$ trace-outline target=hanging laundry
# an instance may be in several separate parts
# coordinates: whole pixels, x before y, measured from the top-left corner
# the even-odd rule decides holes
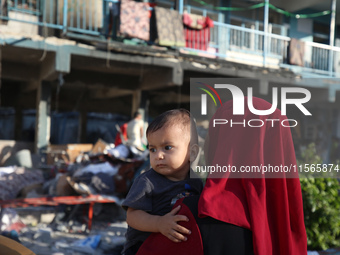
[[[208,49],[208,45],[210,40],[210,28],[214,27],[213,21],[208,17],[200,16],[200,15],[184,13],[183,15],[183,19],[185,35],[186,43],[186,47],[191,48],[202,50],[206,51]]]
[[[150,21],[149,4],[147,3],[138,2],[127,0],[121,0],[120,24],[120,34],[130,37],[137,38],[147,41],[151,40],[150,39]]]
[[[155,7],[155,11],[156,23],[157,30],[158,44],[164,46],[170,46],[185,47],[185,40],[183,26],[182,16],[178,12],[178,11],[167,9],[160,7]]]
[[[109,8],[109,12],[107,17],[108,23],[107,31],[105,31],[107,37],[113,36],[111,37],[114,39],[116,39],[117,34],[117,30],[119,22],[120,16],[120,3],[119,1],[117,2],[109,2],[108,5]]]
[[[304,58],[305,48],[305,44],[304,42],[294,38],[292,38],[289,45],[289,64],[294,65],[300,66],[304,66]]]

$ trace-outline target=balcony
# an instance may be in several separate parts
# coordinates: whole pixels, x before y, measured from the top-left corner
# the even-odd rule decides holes
[[[180,11],[212,17],[213,26],[210,30],[209,44],[206,50],[200,50],[187,47],[178,47],[179,51],[185,54],[191,54],[220,59],[232,62],[275,69],[285,68],[300,74],[307,78],[314,77],[340,77],[340,48],[313,42],[299,42],[287,36],[287,30],[283,25],[269,24],[268,33],[263,33],[263,23],[255,21],[239,21],[229,25],[223,22],[223,14],[215,11],[209,11],[192,6],[180,5]],[[117,40],[117,33],[116,29],[118,20],[112,18],[113,6],[118,2],[114,0],[47,0],[43,1],[35,0],[13,0],[8,2],[8,6],[3,6],[0,18],[5,25],[1,25],[2,34],[15,32],[41,35],[45,37],[55,35],[62,37],[71,37],[89,41],[96,40],[100,41]],[[292,61],[292,54],[289,50],[291,43],[298,43],[300,51],[296,53],[299,61]],[[172,2],[162,1],[157,1],[157,5],[171,8]]]

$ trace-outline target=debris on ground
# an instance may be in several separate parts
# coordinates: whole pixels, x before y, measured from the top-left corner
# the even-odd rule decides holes
[[[1,208],[0,223],[0,234],[19,242],[38,255],[109,254],[120,254],[126,240],[125,233],[127,228],[125,212],[120,205],[137,175],[149,168],[148,151],[142,151],[125,144],[118,145],[108,144],[102,140],[98,140],[96,144],[64,145],[50,146],[47,152],[47,160],[34,160],[29,150],[14,152],[3,160],[0,166],[0,204]]]

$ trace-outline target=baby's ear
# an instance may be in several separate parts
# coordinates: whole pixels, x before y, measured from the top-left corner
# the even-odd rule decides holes
[[[196,144],[192,144],[190,147],[190,162],[196,161],[194,160],[197,158],[199,151],[199,146]]]

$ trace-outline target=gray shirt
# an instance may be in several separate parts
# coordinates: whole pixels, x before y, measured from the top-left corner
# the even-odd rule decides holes
[[[153,215],[164,215],[170,211],[175,203],[179,198],[191,195],[199,195],[203,188],[203,184],[200,178],[190,178],[188,174],[187,179],[180,181],[172,181],[151,169],[150,170],[136,178],[125,200],[122,205],[126,210],[129,207],[147,212]],[[124,248],[123,254],[126,249],[138,243],[145,241],[150,234],[149,232],[145,232],[139,231],[129,226],[126,235],[127,241]]]

